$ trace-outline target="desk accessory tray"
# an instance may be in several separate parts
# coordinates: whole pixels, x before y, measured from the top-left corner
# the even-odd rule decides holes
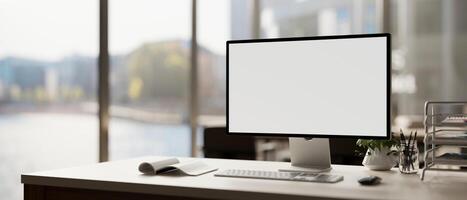
[[[435,154],[439,148],[443,146],[467,147],[467,101],[428,101],[425,103],[424,118],[424,126],[425,130],[424,143],[424,157],[425,163],[420,178],[424,180],[426,170],[449,170],[460,171],[462,166],[467,166],[467,154],[459,153],[453,153],[451,152],[440,155]],[[449,169],[442,169],[438,167],[439,165],[452,166],[456,166]]]

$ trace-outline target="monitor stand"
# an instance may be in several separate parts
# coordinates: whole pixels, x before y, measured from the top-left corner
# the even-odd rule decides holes
[[[291,166],[285,169],[281,169],[278,171],[297,172],[304,172],[313,173],[322,172],[326,172],[331,170],[329,139],[321,138],[305,139],[307,138],[289,138],[289,142],[291,155]]]

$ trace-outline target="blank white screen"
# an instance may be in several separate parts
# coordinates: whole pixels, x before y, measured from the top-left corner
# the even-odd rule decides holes
[[[371,37],[367,38],[354,38],[298,41],[265,42],[249,43],[229,43],[228,96],[228,131],[242,133],[264,133],[322,135],[386,137],[387,133],[387,46],[386,37]]]

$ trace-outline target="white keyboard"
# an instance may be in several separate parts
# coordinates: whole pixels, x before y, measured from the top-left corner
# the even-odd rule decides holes
[[[329,183],[335,183],[343,180],[343,176],[317,173],[290,172],[269,171],[251,170],[230,169],[224,170],[216,173],[215,176],[224,177],[250,178],[263,179],[277,180],[296,181],[312,182]]]

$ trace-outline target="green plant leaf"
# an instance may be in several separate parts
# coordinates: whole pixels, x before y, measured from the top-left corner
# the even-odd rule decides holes
[[[385,148],[389,148],[390,149],[394,147],[398,149],[398,146],[399,142],[392,137],[390,140],[381,140],[365,139],[361,139],[357,140],[356,145],[365,149],[376,150],[381,150]],[[393,153],[392,151],[389,153]]]

